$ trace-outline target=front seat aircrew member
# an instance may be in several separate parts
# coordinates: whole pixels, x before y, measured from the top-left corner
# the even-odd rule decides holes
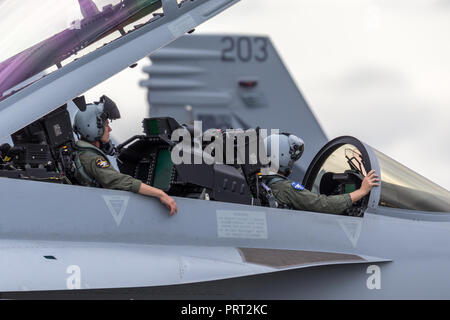
[[[86,186],[99,187],[128,191],[158,198],[163,204],[169,208],[171,216],[177,212],[177,205],[173,198],[168,195],[163,191],[145,184],[131,176],[120,173],[111,166],[106,155],[112,153],[113,148],[110,138],[111,127],[109,125],[109,120],[120,119],[120,113],[115,103],[106,96],[102,96],[99,102],[87,105],[85,111],[78,111],[75,117],[74,124],[74,130],[79,136],[80,140],[76,142],[75,161],[76,171],[75,176],[79,183]]]
[[[271,135],[265,139],[265,144],[268,156],[272,161],[276,159],[279,164],[279,168],[278,172],[272,175],[264,176],[263,181],[272,191],[273,195],[278,203],[292,209],[327,213],[340,214],[347,209],[351,208],[352,204],[361,199],[369,193],[373,187],[378,186],[379,179],[374,170],[369,172],[362,182],[361,188],[349,194],[335,195],[329,196],[316,194],[304,188],[301,184],[291,181],[287,178],[290,174],[293,168],[294,163],[301,157],[304,149],[304,141],[295,135],[285,134]],[[271,146],[276,140],[273,139],[278,139],[279,146],[278,150],[278,154],[272,154],[271,150]]]

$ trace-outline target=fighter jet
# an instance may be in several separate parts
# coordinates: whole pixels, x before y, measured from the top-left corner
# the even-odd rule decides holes
[[[259,187],[258,165],[218,163],[194,165],[173,163],[169,154],[174,145],[171,136],[178,128],[190,128],[168,114],[154,114],[143,122],[143,134],[131,137],[118,146],[119,170],[174,195],[180,212],[172,218],[158,201],[123,191],[84,187],[62,183],[73,137],[65,103],[72,100],[82,110],[85,102],[80,95],[91,87],[183,34],[236,1],[198,0],[181,3],[180,8],[175,1],[163,0],[164,16],[75,61],[6,98],[0,104],[0,137],[11,136],[14,146],[2,149],[0,235],[0,290],[3,298],[166,298],[235,299],[323,299],[450,298],[449,259],[450,193],[354,137],[339,137],[323,144],[304,171],[303,185],[313,191],[331,195],[350,192],[359,186],[365,173],[374,168],[381,176],[381,186],[341,215],[283,209],[268,205]],[[232,126],[253,127],[261,123],[270,128],[270,120],[244,109],[265,108],[274,113],[274,92],[288,86],[281,96],[288,95],[290,108],[303,110],[298,119],[284,120],[280,127],[300,136],[302,129],[292,124],[303,116],[313,122],[310,127],[320,134],[320,126],[289,77],[269,39],[265,37],[246,37],[250,43],[256,43],[267,56],[255,55],[255,62],[231,61],[231,43],[240,38],[225,36],[207,38],[191,36],[160,54],[171,62],[159,70],[157,62],[152,69],[166,75],[166,89],[181,87],[207,88],[203,81],[192,81],[191,77],[200,76],[214,87],[220,77],[234,81],[228,96],[222,95],[222,110],[230,100],[243,109],[229,116]],[[180,94],[187,102],[178,102],[167,93],[167,106],[181,107],[195,121],[197,109],[215,117],[215,110],[198,108],[196,101],[209,98],[208,91],[194,90],[190,100],[188,89]],[[278,84],[269,90],[267,85],[274,76]],[[158,81],[142,84],[151,86],[150,97]],[[323,134],[316,140],[328,140]]]

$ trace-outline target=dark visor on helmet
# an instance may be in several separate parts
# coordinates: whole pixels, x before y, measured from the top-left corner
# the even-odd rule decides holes
[[[100,99],[100,103],[103,103],[104,107],[103,108],[103,112],[100,118],[104,121],[108,120],[106,119],[113,120],[120,119],[121,117],[120,112],[116,104],[109,98],[105,95],[103,95]]]

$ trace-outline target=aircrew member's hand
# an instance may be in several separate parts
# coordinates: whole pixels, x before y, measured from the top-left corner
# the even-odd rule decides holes
[[[178,210],[177,205],[174,199],[165,193],[163,193],[160,198],[161,203],[168,207],[169,211],[170,209],[170,214],[171,216],[175,214]]]
[[[139,194],[159,198],[162,204],[163,204],[169,208],[171,216],[175,214],[178,210],[177,205],[174,199],[172,198],[163,191],[159,189],[145,184],[146,183],[141,183],[140,186],[139,190]]]
[[[375,170],[371,170],[364,179],[360,188],[362,192],[366,195],[370,192],[373,187],[377,187],[380,185],[376,182],[379,182],[378,176],[375,172]]]
[[[358,201],[364,197],[370,192],[373,187],[376,187],[380,185],[376,182],[379,182],[378,175],[375,174],[375,170],[371,170],[363,180],[360,189],[357,190],[349,194],[351,198],[353,204],[354,203]]]

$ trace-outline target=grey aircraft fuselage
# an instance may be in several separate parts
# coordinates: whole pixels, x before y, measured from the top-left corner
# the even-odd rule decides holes
[[[450,266],[450,250],[448,246],[450,235],[450,214],[419,212],[378,206],[380,189],[373,189],[363,218],[192,199],[176,198],[180,212],[174,217],[169,216],[166,208],[156,200],[121,191],[62,185],[40,182],[0,179],[0,188],[8,191],[2,195],[2,220],[0,224],[1,238],[0,290],[5,298],[16,298],[33,296],[41,297],[180,298],[273,299],[432,299],[450,298],[450,279],[447,273]],[[74,265],[79,277],[78,290],[68,291]],[[377,163],[370,151],[373,169],[377,169]]]
[[[436,299],[449,297],[449,250],[448,246],[450,221],[416,221],[404,218],[401,212],[389,211],[390,216],[384,215],[382,210],[368,210],[362,218],[328,215],[317,213],[292,211],[178,198],[179,214],[170,219],[165,208],[154,200],[131,194],[128,207],[120,225],[116,223],[102,196],[111,194],[125,196],[123,192],[48,184],[40,187],[36,182],[7,181],[1,178],[0,185],[13,195],[2,200],[2,205],[10,209],[3,213],[2,234],[1,249],[1,291],[64,289],[69,275],[66,270],[72,265],[80,266],[82,289],[107,288],[115,284],[109,276],[117,274],[130,279],[121,286],[130,287],[148,286],[150,290],[137,290],[128,296],[162,298],[205,298],[201,292],[210,292],[209,298],[286,299],[387,299],[393,298]],[[362,262],[358,264],[337,264],[273,272],[241,278],[165,287],[151,286],[155,275],[147,274],[141,267],[151,262],[127,256],[136,246],[141,248],[143,257],[155,246],[166,252],[165,246],[182,251],[184,246],[203,247],[246,247],[334,252],[384,258],[393,262]],[[264,216],[267,222],[267,237],[260,239],[217,237],[217,215],[219,211],[256,213]],[[373,264],[379,268],[379,288],[368,286],[372,273],[367,272]],[[112,254],[95,260],[95,247]],[[70,196],[74,194],[89,206],[75,205],[78,201]],[[122,294],[118,290],[109,294],[127,297],[127,293]],[[56,260],[48,260],[43,256],[54,256]],[[97,296],[87,291],[79,294]],[[175,265],[176,272],[180,272],[181,266]],[[185,273],[196,272],[187,267]],[[36,188],[42,189],[37,198]],[[15,295],[2,294],[7,298]],[[77,251],[72,249],[86,247]]]

